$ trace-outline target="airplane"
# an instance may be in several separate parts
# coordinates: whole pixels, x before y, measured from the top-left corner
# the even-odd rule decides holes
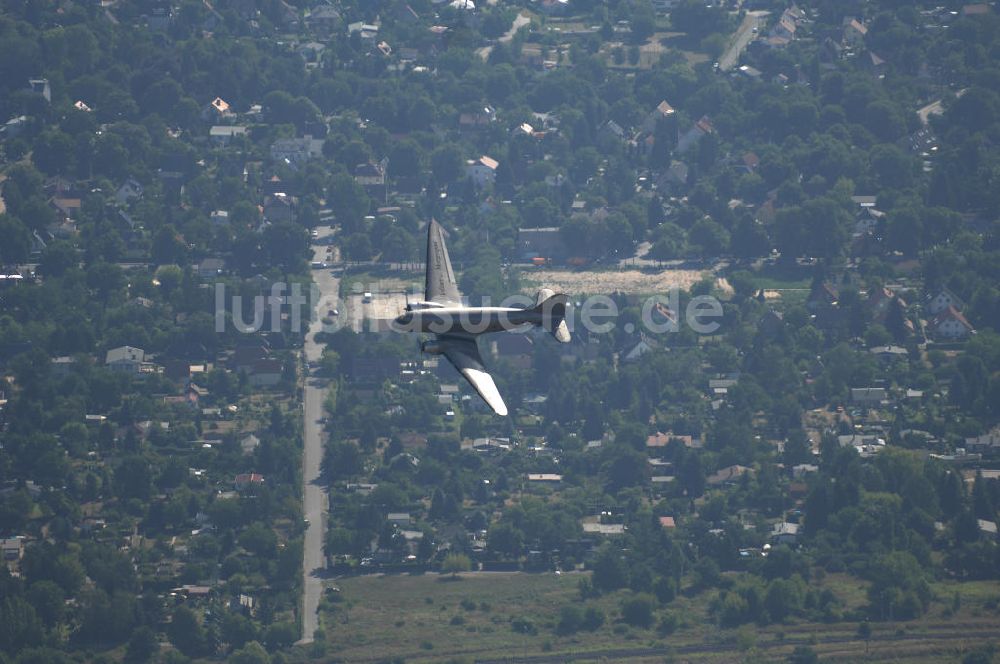
[[[559,342],[568,343],[571,339],[565,320],[568,297],[546,288],[538,291],[534,306],[522,308],[502,307],[471,307],[463,304],[445,242],[442,228],[436,220],[431,219],[428,229],[424,300],[407,304],[404,312],[394,320],[394,327],[400,331],[433,333],[436,339],[422,342],[421,349],[424,353],[445,356],[465,378],[497,415],[506,416],[509,411],[491,376],[484,366],[477,344],[478,337],[483,334],[509,330],[528,324],[543,327]]]

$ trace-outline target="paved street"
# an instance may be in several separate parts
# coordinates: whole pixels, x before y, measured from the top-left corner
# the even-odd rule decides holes
[[[732,69],[738,62],[740,56],[749,44],[758,34],[755,29],[762,29],[765,25],[766,18],[770,13],[766,11],[751,11],[746,14],[741,24],[737,30],[729,47],[719,59],[719,70],[726,71]]]
[[[326,392],[324,380],[308,376],[304,390],[304,412],[303,489],[304,515],[308,523],[305,534],[303,568],[304,579],[303,592],[302,643],[311,643],[318,624],[317,609],[323,591],[322,578],[324,567],[323,547],[327,516],[326,492],[320,478],[323,449],[322,425],[319,420],[323,417],[323,402]],[[336,301],[340,281],[327,269],[313,270],[313,278],[321,294],[317,304],[317,316],[311,323],[304,344],[305,359],[311,363],[320,360],[323,346],[315,341],[315,336],[322,326],[321,319],[329,309],[337,307]],[[326,261],[327,245],[323,241],[330,233],[330,229],[324,227],[320,231],[319,244],[314,244],[314,261]]]

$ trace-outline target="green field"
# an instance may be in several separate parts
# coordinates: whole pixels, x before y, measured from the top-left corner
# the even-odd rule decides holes
[[[577,583],[587,574],[472,573],[454,581],[436,574],[417,576],[366,576],[338,579],[330,584],[339,588],[339,601],[324,600],[321,607],[325,641],[308,652],[310,661],[342,662],[423,661],[550,661],[587,660],[649,662],[678,661],[717,662],[783,660],[796,645],[810,645],[825,661],[918,662],[958,662],[967,650],[1000,639],[1000,619],[995,604],[1000,595],[1000,582],[938,583],[934,588],[938,599],[923,618],[905,623],[872,623],[873,634],[866,657],[865,643],[857,637],[858,622],[812,623],[797,622],[759,627],[751,624],[735,629],[720,629],[707,614],[715,590],[692,597],[681,596],[657,612],[658,619],[669,613],[678,619],[678,631],[668,635],[652,629],[632,628],[621,622],[618,607],[627,590],[581,601]],[[571,604],[600,607],[607,616],[604,625],[595,631],[561,636],[555,630],[561,607]],[[811,585],[831,588],[849,611],[859,609],[865,603],[865,584],[851,576],[830,574]],[[956,591],[961,595],[961,607],[955,612],[952,607]]]

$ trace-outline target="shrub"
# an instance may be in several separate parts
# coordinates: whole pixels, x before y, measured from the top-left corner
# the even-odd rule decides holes
[[[653,614],[654,600],[650,595],[643,593],[638,593],[624,600],[621,605],[622,618],[628,625],[636,627],[649,628],[653,622]]]

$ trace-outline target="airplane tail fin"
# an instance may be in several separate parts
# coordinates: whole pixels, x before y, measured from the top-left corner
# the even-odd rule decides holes
[[[566,309],[569,299],[567,295],[554,293],[551,289],[543,288],[536,294],[536,303],[532,310],[543,315],[540,325],[549,331],[558,342],[565,343],[571,342],[571,336],[565,320]]]

